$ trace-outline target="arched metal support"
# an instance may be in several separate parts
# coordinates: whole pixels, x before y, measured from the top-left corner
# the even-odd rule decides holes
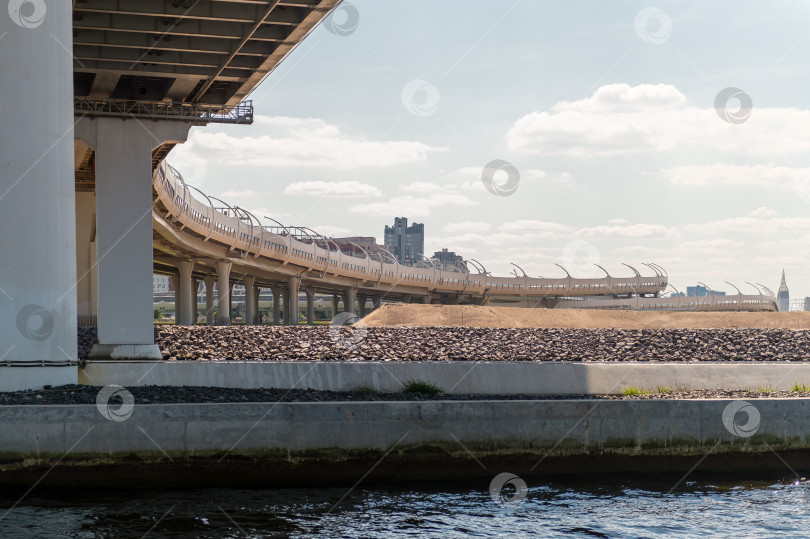
[[[286,235],[287,243],[287,250],[282,261],[282,265],[287,265],[292,254],[292,243],[293,237],[288,227],[287,227],[278,221],[268,216],[264,216],[265,219],[271,221],[276,224],[283,229]]]
[[[656,276],[660,277],[664,275],[652,264],[648,263],[642,263],[642,265],[644,265],[649,268],[653,270]]]
[[[621,264],[631,269],[634,273],[637,278],[640,278],[641,276],[640,272],[635,268],[625,263],[623,263]]]
[[[738,311],[742,311],[742,293],[738,287],[732,283],[728,281],[724,281],[733,287],[737,290],[738,294]]]
[[[611,278],[611,277],[608,271],[602,266],[598,264],[595,264],[593,265],[600,269],[604,272],[607,278]]]
[[[661,272],[663,276],[668,277],[668,273],[663,267],[656,263],[649,263],[652,265],[658,268]]]
[[[761,284],[762,283],[757,283],[760,287],[768,293],[768,295],[773,296],[775,299],[776,295],[771,289],[766,286]]]

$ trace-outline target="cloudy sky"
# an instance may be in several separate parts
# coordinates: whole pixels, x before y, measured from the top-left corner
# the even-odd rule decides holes
[[[257,116],[253,125],[195,127],[188,143],[175,149],[169,159],[191,183],[211,194],[287,224],[309,226],[327,235],[372,235],[381,240],[384,226],[400,215],[425,224],[427,254],[445,247],[482,262],[491,273],[507,274],[515,261],[530,275],[560,276],[559,262],[575,275],[600,275],[596,262],[616,276],[633,274],[622,263],[656,262],[668,270],[672,284],[681,289],[700,280],[719,290],[734,292],[726,280],[753,294],[749,280],[776,289],[784,266],[793,299],[810,295],[810,65],[810,2],[680,1],[661,2],[607,1],[350,0],[315,30],[252,95]],[[495,160],[513,165],[495,172],[491,191],[481,181],[487,164]]]

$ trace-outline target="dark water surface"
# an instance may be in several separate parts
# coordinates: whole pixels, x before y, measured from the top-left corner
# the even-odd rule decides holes
[[[497,503],[489,496],[489,484],[384,486],[367,489],[320,488],[261,490],[225,489],[182,491],[127,490],[125,485],[114,491],[53,491],[33,492],[9,512],[21,493],[4,492],[0,500],[0,537],[181,537],[323,537],[536,537],[561,536],[584,537],[700,537],[707,536],[754,537],[810,537],[810,484],[771,484],[767,481],[723,480],[684,481],[673,493],[668,492],[680,478],[596,479],[592,482],[528,482],[528,494],[522,502]]]

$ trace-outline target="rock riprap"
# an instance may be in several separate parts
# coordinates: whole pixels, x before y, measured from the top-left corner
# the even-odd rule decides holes
[[[720,329],[637,329],[506,328],[420,327],[254,326],[231,326],[227,327],[159,325],[155,327],[155,338],[166,360],[352,360],[415,361],[424,360],[589,361],[612,362],[637,361],[807,361],[810,356],[810,330],[740,328]],[[79,357],[86,358],[96,338],[95,328],[83,327],[79,329]]]

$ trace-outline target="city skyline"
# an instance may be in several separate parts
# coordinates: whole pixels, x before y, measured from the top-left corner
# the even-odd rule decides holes
[[[800,76],[809,47],[801,21],[810,8],[790,2],[795,17],[787,21],[753,2],[734,12],[695,2],[662,2],[654,20],[639,28],[637,19],[647,5],[595,6],[584,12],[575,6],[516,3],[507,8],[481,3],[464,10],[465,32],[451,24],[460,11],[452,2],[432,7],[433,20],[414,19],[418,9],[403,14],[394,4],[354,1],[360,20],[355,32],[341,37],[320,26],[252,96],[258,114],[253,127],[233,126],[194,129],[188,143],[178,146],[168,157],[193,184],[226,200],[289,224],[310,226],[329,236],[375,235],[396,214],[425,222],[427,253],[446,248],[480,260],[491,273],[508,275],[514,261],[532,275],[562,276],[556,262],[580,276],[597,276],[596,262],[616,276],[631,274],[621,263],[656,262],[664,267],[679,290],[700,280],[719,290],[728,280],[747,292],[746,281],[762,283],[775,290],[784,265],[797,296],[808,296],[810,273],[799,252],[810,242],[810,196],[803,88]],[[509,162],[519,171],[519,185],[512,196],[495,196],[481,183],[484,166],[497,158]],[[722,117],[715,102],[725,88],[740,88],[754,105],[739,124]],[[722,47],[712,46],[722,26]],[[409,31],[429,26],[415,37]]]

